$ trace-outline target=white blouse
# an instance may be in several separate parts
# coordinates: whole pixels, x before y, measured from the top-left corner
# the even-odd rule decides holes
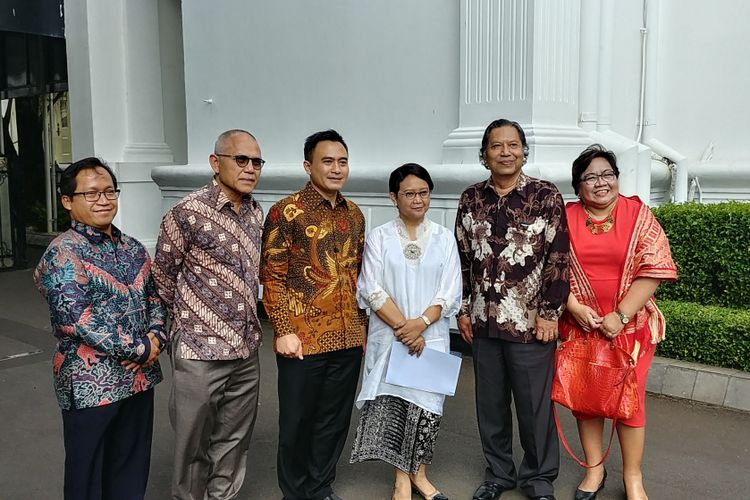
[[[410,241],[402,221],[398,218],[372,230],[367,239],[363,256],[362,267],[358,281],[357,296],[360,307],[378,311],[389,296],[407,319],[419,318],[429,306],[438,305],[442,307],[441,318],[430,325],[423,333],[427,348],[448,352],[450,343],[449,338],[450,317],[454,316],[459,310],[462,292],[460,264],[455,237],[450,230],[427,219],[417,228],[417,240]],[[360,409],[365,401],[374,399],[380,395],[390,395],[402,398],[438,415],[442,414],[444,395],[384,383],[392,343],[396,338],[392,329],[373,312],[370,317],[362,385],[356,404]]]

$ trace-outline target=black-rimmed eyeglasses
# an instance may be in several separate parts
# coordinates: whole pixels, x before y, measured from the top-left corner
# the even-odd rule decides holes
[[[234,160],[238,167],[242,168],[246,167],[248,163],[252,163],[252,167],[256,170],[261,170],[266,162],[263,159],[255,157],[250,157],[246,155],[233,155],[214,153],[217,157],[224,157],[231,158]]]
[[[97,191],[75,192],[72,193],[71,196],[82,195],[87,202],[98,202],[102,194],[108,200],[113,201],[118,199],[121,190],[107,190],[105,191]]]

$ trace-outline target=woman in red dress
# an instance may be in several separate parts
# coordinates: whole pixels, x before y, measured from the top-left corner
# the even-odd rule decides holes
[[[623,481],[628,499],[639,500],[647,498],[643,485],[641,467],[645,436],[645,387],[647,375],[657,344],[664,337],[664,317],[655,305],[653,294],[662,280],[675,280],[677,276],[666,236],[647,206],[636,196],[626,197],[619,194],[618,171],[615,154],[596,144],[584,150],[573,163],[572,183],[579,200],[566,206],[571,245],[571,289],[566,312],[561,321],[561,331],[568,336],[592,332],[605,336],[631,353],[637,361],[636,370],[639,398],[639,411],[630,419],[617,421],[617,430],[623,458]],[[602,458],[604,418],[574,412],[585,457],[589,464],[599,463]],[[588,468],[575,494],[575,500],[593,500],[604,485],[606,474],[604,466]]]

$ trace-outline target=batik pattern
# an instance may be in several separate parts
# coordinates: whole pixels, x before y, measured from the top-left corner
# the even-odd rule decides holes
[[[521,174],[515,189],[505,196],[499,197],[494,190],[490,179],[471,186],[461,194],[455,228],[462,268],[463,290],[461,314],[468,314],[472,322],[474,335],[518,342],[532,342],[535,338],[535,323],[537,315],[548,320],[557,320],[562,313],[569,291],[569,239],[562,196],[552,183]]]
[[[356,285],[360,268],[364,243],[364,218],[359,208],[339,193],[333,205],[324,199],[309,182],[303,190],[281,200],[270,209],[265,225],[263,236],[261,278],[264,288],[263,302],[274,329],[275,339],[293,333],[297,334],[302,342],[304,354],[314,354],[362,346],[366,315],[356,302]]]
[[[238,213],[234,211],[231,203],[216,182],[212,183],[187,196],[168,212],[163,219],[156,249],[154,276],[159,293],[167,305],[172,317],[170,332],[176,343],[177,354],[183,359],[204,360],[221,360],[244,359],[259,348],[261,340],[261,328],[257,313],[259,264],[263,214],[260,206],[249,194],[242,198]]]
[[[153,387],[162,377],[158,362],[151,367],[130,371],[120,366],[123,360],[145,363],[150,353],[149,331],[156,335],[163,349],[168,344],[164,329],[165,309],[157,294],[150,272],[151,261],[144,247],[137,241],[113,227],[112,238],[95,228],[73,221],[70,229],[56,238],[47,249],[35,271],[34,278],[37,286],[49,304],[52,329],[59,342],[53,357],[54,384],[59,405],[64,409],[93,407],[112,403]]]

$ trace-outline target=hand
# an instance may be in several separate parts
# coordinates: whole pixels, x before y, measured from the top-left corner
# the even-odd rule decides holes
[[[425,323],[421,318],[406,320],[405,323],[399,329],[394,329],[394,333],[399,340],[405,345],[410,347],[421,335],[427,327]]]
[[[602,323],[598,329],[608,338],[613,339],[618,336],[624,327],[622,322],[616,312],[610,312],[603,317]]]
[[[596,330],[600,328],[602,323],[603,318],[598,315],[591,307],[579,303],[578,306],[574,308],[568,308],[568,310],[573,317],[585,332]]]
[[[121,365],[126,369],[134,372],[142,368],[150,368],[156,361],[160,353],[160,343],[155,334],[149,332],[147,335],[150,345],[149,357],[144,363],[140,364],[134,361],[126,360],[121,361]]]
[[[536,338],[543,343],[547,343],[556,340],[558,336],[558,321],[552,321],[543,319],[541,316],[537,315],[535,322]]]
[[[423,336],[419,336],[409,347],[409,354],[412,355],[420,356],[426,345],[426,341]]]
[[[473,332],[471,322],[469,315],[464,315],[457,318],[457,326],[463,340],[469,344],[472,344],[473,338]]]
[[[296,334],[290,334],[278,338],[276,341],[276,349],[279,355],[286,357],[303,359],[302,343],[301,342]]]

